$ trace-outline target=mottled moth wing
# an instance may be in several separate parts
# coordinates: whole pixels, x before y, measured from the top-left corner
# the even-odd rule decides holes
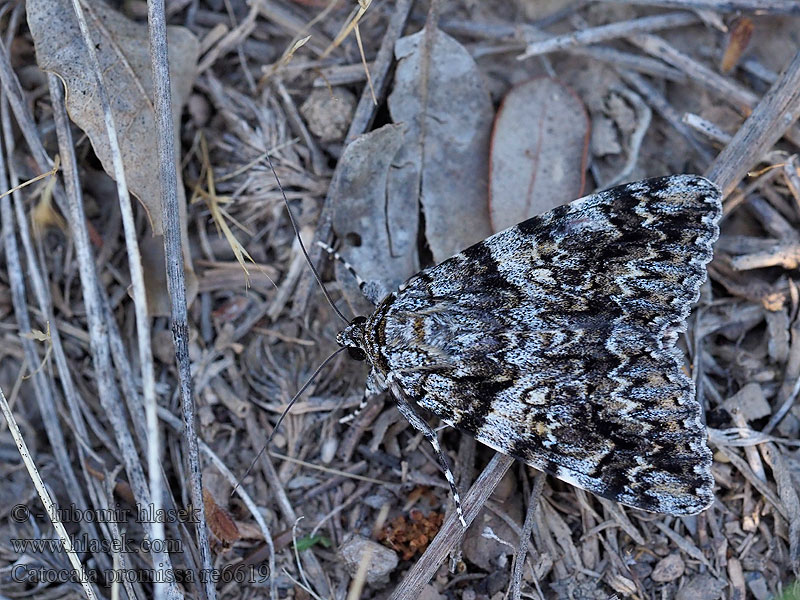
[[[420,405],[489,446],[594,494],[645,510],[678,515],[701,512],[713,501],[710,451],[693,384],[684,371],[682,353],[674,346],[706,275],[722,211],[720,190],[702,176],[678,175],[628,184],[578,200],[498,233],[434,267],[419,272],[380,304],[364,326],[364,347],[374,367]]]

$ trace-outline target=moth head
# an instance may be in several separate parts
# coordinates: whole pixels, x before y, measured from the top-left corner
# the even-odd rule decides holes
[[[355,318],[348,324],[346,328],[337,334],[336,340],[339,345],[346,348],[350,357],[356,360],[362,361],[366,359],[366,354],[363,347],[365,317],[361,316]]]

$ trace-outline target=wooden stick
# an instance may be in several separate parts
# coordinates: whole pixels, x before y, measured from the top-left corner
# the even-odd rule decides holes
[[[689,25],[696,23],[700,20],[695,14],[684,12],[679,12],[638,18],[568,33],[533,42],[527,46],[525,52],[517,58],[522,59],[551,52],[584,46],[640,33]]]
[[[701,10],[730,13],[745,12],[764,14],[800,15],[800,4],[791,0],[602,0],[607,3],[620,3],[632,5],[658,6],[667,8]]]
[[[716,158],[705,175],[722,188],[724,197],[730,194],[750,169],[782,136],[800,117],[800,52],[798,52],[782,75],[765,95],[731,141]]]

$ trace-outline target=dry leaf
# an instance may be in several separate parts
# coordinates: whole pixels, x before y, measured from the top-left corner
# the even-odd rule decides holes
[[[406,142],[396,158],[397,167],[390,175],[393,192],[420,199],[425,217],[425,236],[436,263],[440,262],[468,246],[485,238],[491,233],[488,220],[488,148],[494,110],[481,74],[468,51],[453,38],[438,30],[424,30],[400,39],[394,48],[398,61],[393,90],[389,98],[389,107],[393,122],[407,124]]]
[[[91,35],[96,45],[106,87],[112,102],[112,109],[119,136],[129,186],[147,209],[155,234],[162,234],[160,184],[154,174],[158,173],[152,82],[147,27],[143,24],[135,23],[98,2],[84,8]],[[40,69],[58,74],[65,82],[67,89],[67,109],[74,122],[86,132],[107,173],[114,174],[101,106],[96,90],[95,76],[89,63],[71,4],[68,0],[31,0],[27,5],[27,14]],[[170,72],[174,112],[178,117],[192,86],[200,44],[190,31],[181,27],[170,27],[168,33],[171,67]]]
[[[497,114],[492,137],[490,169],[490,214],[493,231],[499,231],[579,197],[583,192],[590,130],[588,117],[583,104],[573,91],[554,79],[542,77],[519,84],[507,94]]]
[[[42,342],[49,342],[50,338],[49,327],[49,322],[48,325],[48,332],[46,333],[41,331],[37,329],[33,329],[28,333],[22,333],[21,336],[27,339]]]
[[[404,142],[404,125],[387,125],[360,137],[347,146],[340,160],[336,175],[331,183],[331,196],[333,200],[333,228],[340,242],[340,250],[368,285],[375,286],[377,296],[382,296],[395,288],[419,269],[417,254],[418,208],[416,196],[393,188],[391,174],[397,167],[396,155]],[[356,314],[364,314],[373,310],[365,301],[349,272],[337,272],[337,278],[342,284],[347,299]]]
[[[237,525],[227,511],[216,502],[212,495],[207,489],[203,489],[203,500],[208,526],[213,535],[226,546],[230,546],[241,538]]]
[[[153,88],[147,26],[128,19],[99,2],[84,4],[84,11],[103,72],[103,77],[111,102],[129,188],[146,209],[155,235],[163,233],[158,155],[153,102]],[[107,174],[113,175],[111,155],[94,73],[89,63],[70,0],[30,0],[27,4],[28,23],[34,40],[38,64],[42,70],[56,73],[65,82],[67,110],[71,118],[87,135]],[[200,44],[189,30],[181,27],[168,27],[172,102],[176,128],[180,125],[180,113],[193,84]],[[156,239],[155,248],[142,254],[156,257],[149,265],[144,257],[146,272],[156,269],[163,274],[153,273],[148,285],[148,303],[152,314],[169,314],[169,300],[166,294],[163,251],[157,256],[164,243]],[[188,249],[185,218],[185,199],[180,177],[178,187],[184,248]],[[193,299],[196,283],[187,250],[184,259],[187,275],[187,295]]]
[[[50,324],[48,320],[47,325],[46,332],[36,329],[31,329],[30,332],[22,333],[21,337],[47,344],[45,355],[37,368],[23,379],[27,379],[40,371],[48,360],[52,350],[52,344],[50,328]],[[33,368],[32,364],[29,368]]]

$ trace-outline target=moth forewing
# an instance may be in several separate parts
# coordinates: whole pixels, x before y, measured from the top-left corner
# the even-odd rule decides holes
[[[433,267],[419,272],[378,304],[374,313],[340,334],[339,342],[362,350],[374,372],[370,379],[392,390],[402,414],[431,441],[452,487],[459,515],[464,521],[452,473],[432,429],[414,408],[420,406],[487,445],[576,486],[636,508],[674,515],[699,513],[713,502],[713,481],[706,429],[691,379],[683,371],[683,355],[674,345],[705,279],[722,212],[720,189],[707,179],[693,175],[676,175],[626,184],[572,202],[496,234]]]

